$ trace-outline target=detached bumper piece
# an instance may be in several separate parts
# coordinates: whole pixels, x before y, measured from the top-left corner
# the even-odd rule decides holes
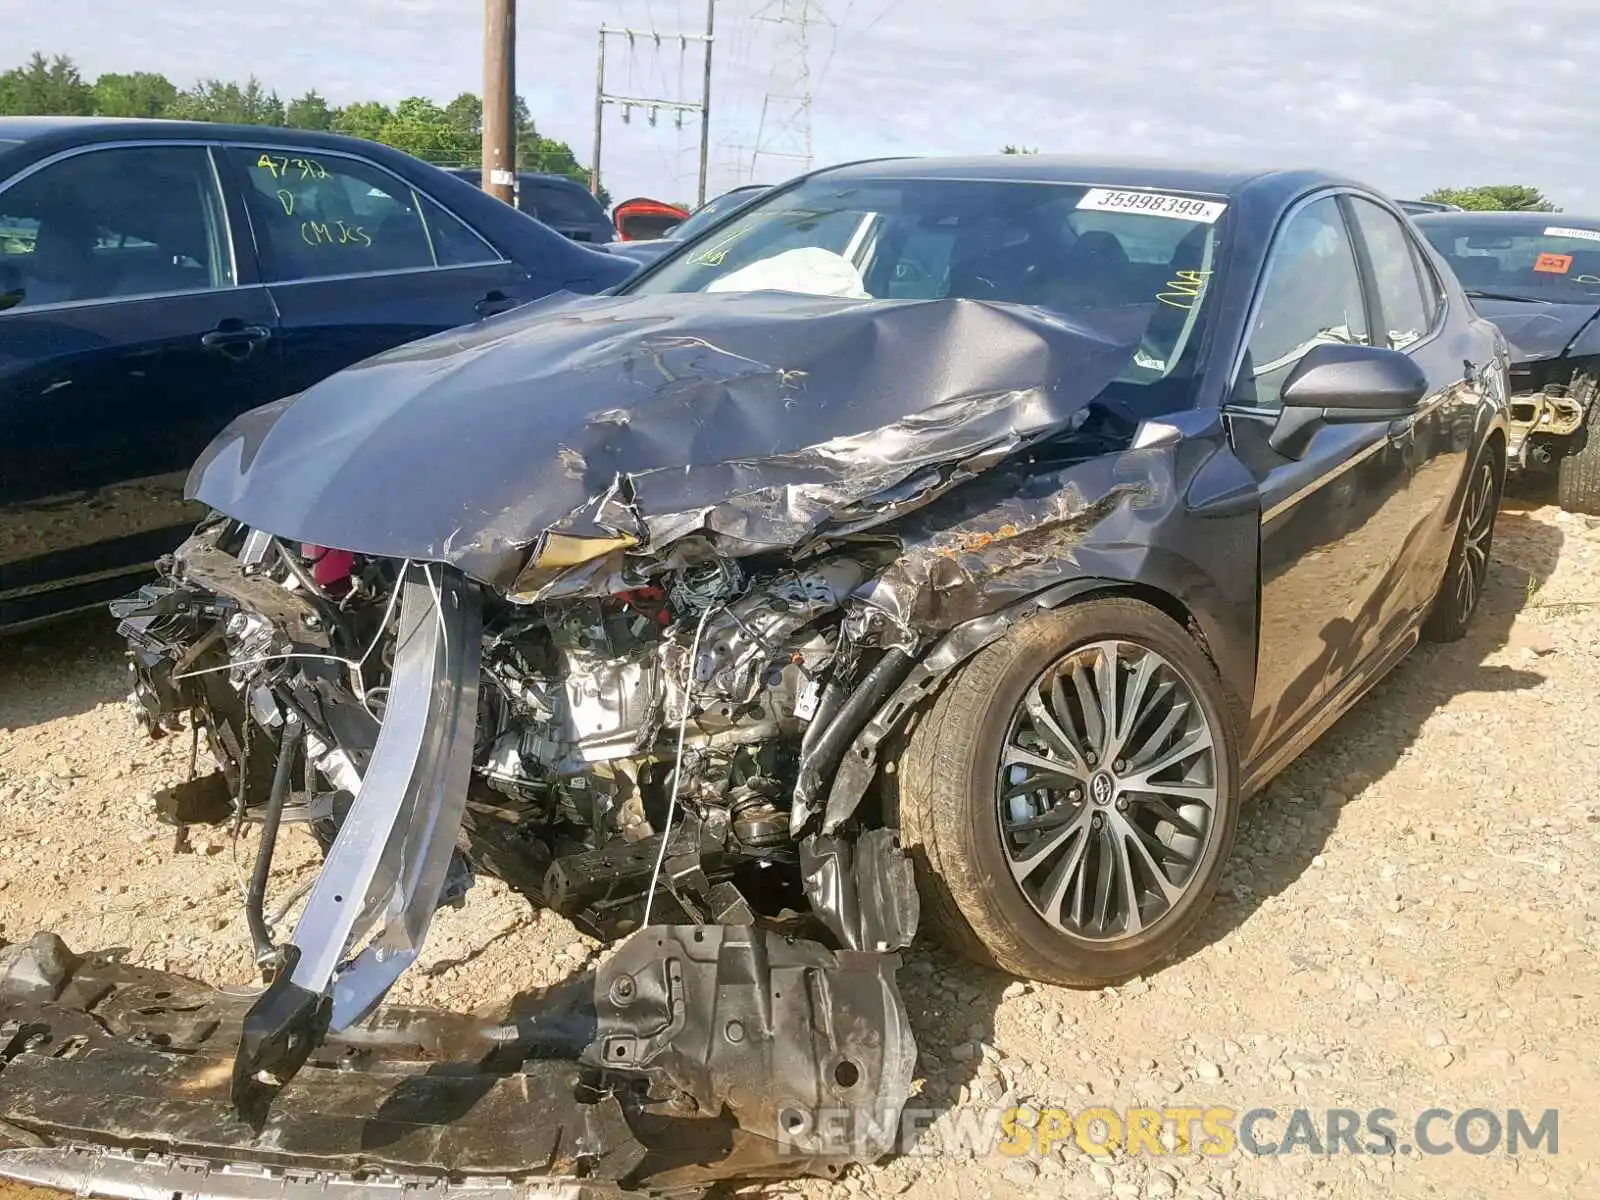
[[[256,993],[218,991],[182,977],[73,954],[51,933],[0,951],[0,1176],[80,1193],[151,1200],[182,1194],[241,1200],[347,1200],[379,1193],[419,1200],[578,1200],[698,1192],[722,1180],[836,1175],[850,1162],[873,1160],[889,1150],[911,1085],[916,1049],[894,978],[897,956],[838,951],[753,928],[649,927],[621,943],[607,963],[494,1020],[418,1009],[380,1008],[366,1021],[328,1037],[283,1088],[258,1131],[238,1116],[229,1096],[236,1049]]]

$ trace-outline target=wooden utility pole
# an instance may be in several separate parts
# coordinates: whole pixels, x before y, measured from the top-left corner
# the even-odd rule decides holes
[[[712,76],[712,54],[714,43],[716,0],[707,0],[707,10],[705,36],[703,89],[700,109],[701,129],[697,196],[697,206],[705,205],[706,200],[710,137],[710,111]]]
[[[515,0],[485,0],[482,166],[482,188],[508,204],[515,204],[516,163],[515,78]]]

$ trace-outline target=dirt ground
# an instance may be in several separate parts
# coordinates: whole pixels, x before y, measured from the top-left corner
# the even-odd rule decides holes
[[[1472,634],[1452,647],[1422,647],[1249,810],[1217,906],[1176,962],[1120,988],[1086,993],[1014,983],[919,946],[901,976],[922,1052],[920,1104],[945,1115],[964,1106],[1176,1106],[1295,1109],[1394,1109],[1402,1140],[1425,1109],[1559,1111],[1559,1152],[1417,1155],[1087,1154],[1069,1142],[1044,1157],[961,1153],[901,1157],[832,1185],[810,1182],[766,1189],[768,1194],[976,1197],[1446,1197],[1456,1200],[1600,1196],[1600,719],[1600,523],[1526,500],[1510,502],[1500,520],[1491,585]],[[147,742],[124,707],[125,671],[108,619],[97,615],[0,643],[0,937],[54,928],[75,948],[127,947],[133,960],[228,984],[252,979],[238,897],[253,845],[197,836],[185,852],[151,819],[150,790],[184,776],[188,739]],[[486,879],[461,910],[441,913],[421,964],[397,986],[395,999],[473,1009],[568,975],[599,948]],[[282,898],[315,870],[309,839],[295,833],[283,848],[273,896]]]

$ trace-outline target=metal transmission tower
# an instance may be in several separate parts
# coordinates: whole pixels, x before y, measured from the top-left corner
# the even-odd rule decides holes
[[[813,161],[812,124],[813,82],[811,68],[812,35],[818,26],[834,29],[834,23],[819,0],[769,0],[751,19],[773,23],[777,28],[772,60],[773,65],[750,160],[751,179],[758,178],[763,158],[776,158],[800,162],[802,171],[811,169]]]
[[[622,107],[624,122],[629,121],[635,108],[645,111],[653,127],[662,111],[673,113],[678,128],[682,128],[684,113],[700,114],[700,144],[697,204],[705,203],[709,152],[709,125],[716,0],[707,0],[706,22],[704,34],[675,33],[665,35],[657,31],[601,26],[599,32],[595,102],[593,155],[590,176],[591,192],[599,194],[605,105],[612,104]],[[605,87],[607,38],[626,37],[631,50],[639,39],[651,40],[659,52],[662,40],[676,41],[682,49],[690,43],[702,43],[704,47],[702,93],[699,102],[686,101],[680,98],[615,95],[607,92]]]

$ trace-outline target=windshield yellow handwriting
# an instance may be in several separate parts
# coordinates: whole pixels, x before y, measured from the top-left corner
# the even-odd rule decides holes
[[[1187,270],[1177,270],[1175,279],[1167,281],[1165,290],[1156,296],[1161,303],[1189,311],[1195,307],[1211,275],[1211,271]]]

